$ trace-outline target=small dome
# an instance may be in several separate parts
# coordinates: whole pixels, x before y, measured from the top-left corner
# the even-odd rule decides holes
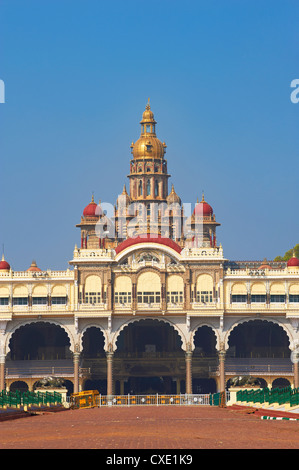
[[[211,206],[204,200],[204,196],[203,194],[201,202],[196,204],[194,211],[194,215],[196,215],[202,217],[208,217],[213,215],[213,210]]]
[[[5,260],[4,255],[2,255],[2,260],[0,262],[0,270],[10,270],[10,266],[8,262],[6,261]]]
[[[168,204],[179,203],[177,204],[181,205],[181,200],[179,196],[176,193],[174,189],[174,185],[172,183],[172,188],[170,193],[167,197],[167,202]]]
[[[289,267],[299,267],[299,260],[295,255],[295,253],[293,253],[293,257],[288,260],[287,265]]]
[[[90,203],[86,206],[83,212],[83,216],[86,217],[97,217],[99,216],[101,211],[99,209],[97,210],[98,205],[94,202],[94,197],[92,194],[92,199]]]
[[[152,111],[151,110],[149,100],[148,98],[148,102],[147,104],[144,112],[143,112],[141,124],[150,122],[152,123],[156,123],[156,121],[154,119],[154,115]]]
[[[142,117],[141,124],[141,136],[136,142],[132,142],[131,146],[131,150],[134,159],[143,158],[163,158],[166,151],[166,144],[161,142],[157,137],[155,131],[155,126],[156,122],[154,119],[154,115],[150,108],[149,101],[148,103]],[[149,126],[150,131],[146,130]]]
[[[30,267],[27,270],[27,271],[32,272],[41,272],[41,269],[37,266],[36,261],[33,260]]]
[[[268,263],[266,258],[265,257],[261,265],[258,269],[271,269],[271,267]]]

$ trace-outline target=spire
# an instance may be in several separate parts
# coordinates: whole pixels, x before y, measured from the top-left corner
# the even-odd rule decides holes
[[[181,205],[181,200],[175,191],[173,182],[172,184],[171,191],[167,197],[167,201],[169,204],[174,203],[179,203],[177,204]]]

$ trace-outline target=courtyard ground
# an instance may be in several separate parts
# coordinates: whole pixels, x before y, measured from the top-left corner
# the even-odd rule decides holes
[[[28,417],[0,422],[0,449],[113,449],[117,450],[144,449],[152,450],[163,449],[175,450],[192,449],[299,449],[299,421],[269,420],[261,420],[263,412],[252,409],[233,407],[224,408],[205,406],[158,406],[136,407],[111,408],[107,407],[56,412],[47,412]]]

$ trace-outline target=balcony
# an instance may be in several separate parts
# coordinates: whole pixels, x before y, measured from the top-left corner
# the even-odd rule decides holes
[[[138,303],[137,306],[137,310],[142,310],[150,311],[161,310],[161,303]]]
[[[225,362],[225,374],[230,376],[237,375],[248,375],[257,377],[260,376],[274,376],[276,375],[284,377],[293,375],[293,364],[289,358],[227,358]],[[209,368],[209,374],[211,377],[219,374],[219,366],[213,366]]]
[[[192,309],[195,310],[204,311],[211,310],[215,310],[220,308],[220,304],[217,302],[205,302],[207,303],[201,302],[192,302],[191,305]]]
[[[66,359],[64,360],[32,360],[14,361],[10,360],[6,361],[5,376],[8,379],[35,378],[37,379],[43,378],[48,376],[55,377],[71,378],[74,377],[74,368],[72,359]],[[80,375],[85,375],[89,373],[89,370],[80,368]]]
[[[83,310],[85,311],[90,310],[94,311],[101,310],[107,310],[107,304],[105,303],[80,303],[79,306],[79,310]]]

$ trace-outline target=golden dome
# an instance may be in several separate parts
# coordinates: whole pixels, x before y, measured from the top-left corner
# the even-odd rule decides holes
[[[166,144],[161,142],[157,137],[155,131],[155,126],[156,122],[148,101],[145,111],[143,113],[141,124],[141,136],[136,142],[132,142],[131,146],[133,157],[134,159],[143,158],[163,158],[166,150]]]
[[[135,159],[142,158],[164,158],[165,149],[166,145],[161,142],[157,137],[153,136],[141,136],[135,143],[132,147],[132,154]]]
[[[148,97],[148,102],[146,106],[145,111],[143,112],[141,124],[148,123],[152,123],[156,124],[156,120],[155,122],[154,117],[153,111],[152,113],[150,106],[149,99]]]

